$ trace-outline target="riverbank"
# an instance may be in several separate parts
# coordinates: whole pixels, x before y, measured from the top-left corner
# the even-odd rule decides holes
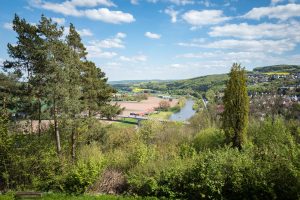
[[[180,109],[180,111],[175,113],[170,116],[169,120],[176,121],[186,121],[192,117],[196,112],[193,108],[194,104],[194,101],[191,99],[189,99],[185,101],[185,105]]]

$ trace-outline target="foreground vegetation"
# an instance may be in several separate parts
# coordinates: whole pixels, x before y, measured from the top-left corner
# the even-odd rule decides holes
[[[33,39],[24,37],[30,33],[43,44],[47,51],[30,51],[30,47],[16,54],[16,49],[11,45],[11,55],[27,61],[34,61],[37,52],[47,52],[52,56],[45,56],[41,62],[51,63],[50,72],[61,73],[65,85],[50,78],[41,89],[35,81],[42,81],[40,74],[43,70],[34,65],[32,73],[36,73],[25,83],[17,79],[4,79],[7,84],[2,91],[0,123],[0,191],[6,195],[0,195],[1,199],[10,199],[14,191],[41,191],[46,193],[44,199],[136,199],[148,198],[171,199],[300,199],[300,123],[297,112],[282,110],[280,106],[270,106],[259,101],[255,109],[249,109],[249,102],[246,85],[245,70],[239,65],[233,64],[220,105],[212,101],[204,108],[199,109],[197,114],[190,119],[188,124],[173,122],[144,121],[141,127],[103,124],[90,113],[105,113],[111,117],[116,111],[108,102],[114,91],[107,84],[103,73],[97,70],[99,77],[88,76],[89,72],[95,68],[94,64],[79,58],[80,48],[73,52],[69,44],[56,37],[54,44],[39,35],[54,29],[54,33],[61,34],[50,20],[43,17],[38,28],[16,17],[13,27],[21,32],[25,29],[30,32],[20,36],[20,39]],[[26,132],[18,127],[20,119],[13,115],[20,107],[24,109],[25,118],[30,124],[36,116],[42,116],[42,101],[47,108],[43,111],[55,122],[37,132]],[[67,55],[73,55],[75,64],[70,64],[71,60],[68,56],[60,58],[57,52],[50,51],[58,44],[65,48]],[[10,86],[31,89],[24,92],[11,94]],[[62,89],[65,93],[51,93],[47,96],[49,89]],[[78,65],[78,69],[90,69],[85,73],[80,73],[73,67]],[[70,37],[80,41],[75,29]],[[14,63],[7,63],[17,71],[18,60]],[[257,118],[257,110],[265,112],[262,118]],[[71,79],[73,75],[78,78],[75,87]],[[97,196],[97,194],[112,194],[125,196]],[[165,101],[159,109],[169,109]],[[87,116],[81,114],[87,110],[91,110]],[[43,94],[32,99],[32,94]],[[30,54],[29,58],[23,56],[24,52]],[[105,97],[101,96],[104,89],[106,93]],[[220,84],[224,80],[220,75]],[[81,109],[75,106],[84,105]],[[218,109],[223,105],[223,110]],[[182,100],[179,106],[184,104]]]
[[[125,197],[120,196],[106,195],[88,195],[76,196],[60,194],[55,194],[50,193],[46,194],[43,194],[42,198],[38,198],[41,200],[137,200],[144,199],[153,200],[157,198],[151,198],[133,197],[129,197],[123,196]],[[13,200],[15,199],[15,195],[14,193],[10,193],[8,194],[0,196],[0,199],[3,200]],[[22,199],[25,200],[27,199]]]
[[[250,119],[246,140],[241,151],[233,148],[226,144],[226,138],[217,116],[213,116],[210,112],[204,111],[199,113],[191,119],[191,123],[188,127],[178,123],[163,124],[156,122],[145,122],[139,130],[128,127],[104,127],[99,124],[90,124],[91,129],[82,132],[76,163],[72,163],[68,152],[70,148],[67,142],[67,135],[63,141],[63,154],[57,158],[50,130],[40,136],[34,135],[22,135],[11,132],[5,135],[5,129],[1,130],[1,154],[2,177],[4,181],[6,190],[29,190],[61,192],[76,195],[86,193],[111,193],[120,194],[124,193],[141,196],[152,196],[170,198],[197,199],[201,198],[210,199],[262,199],[295,199],[299,198],[300,178],[300,136],[299,121],[286,121],[279,117],[262,121]]]

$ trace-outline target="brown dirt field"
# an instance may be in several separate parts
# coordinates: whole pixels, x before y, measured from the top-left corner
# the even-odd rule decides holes
[[[125,109],[122,114],[122,115],[126,115],[126,116],[133,112],[134,113],[138,113],[140,114],[149,112],[153,112],[155,108],[159,106],[159,102],[166,99],[162,99],[157,97],[148,97],[148,99],[147,100],[143,100],[140,102],[118,102],[116,103],[122,107],[125,107]],[[170,103],[171,107],[177,105],[178,101],[178,99],[173,99]]]

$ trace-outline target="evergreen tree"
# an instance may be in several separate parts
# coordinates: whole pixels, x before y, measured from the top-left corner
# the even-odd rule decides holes
[[[59,129],[59,123],[66,120],[70,126],[71,134],[72,157],[75,161],[76,143],[77,135],[76,131],[83,111],[89,111],[89,117],[106,109],[103,107],[112,106],[107,103],[110,99],[115,90],[107,84],[107,79],[104,74],[93,62],[87,61],[86,57],[87,53],[79,35],[73,24],[70,24],[69,34],[63,40],[63,27],[60,27],[50,19],[42,15],[41,19],[37,25],[32,25],[16,15],[12,25],[17,34],[17,45],[12,45],[8,44],[8,51],[12,61],[5,62],[5,68],[13,69],[21,77],[25,77],[26,93],[24,93],[25,99],[24,103],[30,105],[24,108],[27,112],[30,119],[38,118],[39,122],[39,133],[41,133],[41,126],[42,104],[46,104],[51,112],[51,118],[54,122],[54,133],[56,140],[57,153],[60,154],[62,148]],[[2,105],[6,105],[7,96],[2,101]],[[118,110],[118,106],[111,111]]]
[[[107,78],[105,77],[105,73],[101,71],[101,69],[96,67],[96,66],[93,62],[87,61],[85,62],[84,63],[83,84],[83,99],[88,111],[90,117],[96,114],[101,110],[101,108],[107,105],[107,102],[109,102],[112,96],[112,94],[116,92],[111,86],[107,84]]]
[[[66,37],[66,42],[69,48],[69,55],[67,61],[67,76],[68,82],[66,86],[68,89],[68,103],[67,108],[68,116],[71,126],[71,153],[72,161],[74,162],[76,158],[76,147],[78,134],[76,130],[80,120],[76,118],[76,114],[81,114],[86,108],[82,101],[82,76],[84,64],[82,60],[86,60],[87,53],[85,48],[81,40],[80,36],[76,30],[73,24],[71,22],[69,30],[69,34]]]
[[[241,68],[240,64],[234,63],[229,74],[230,78],[226,85],[226,88],[224,92],[223,102],[224,104],[224,111],[222,115],[223,121],[223,128],[225,132],[227,141],[228,143],[232,143],[232,146],[237,148],[242,149],[242,145],[245,139],[245,135],[247,127],[248,122],[249,102],[247,91],[246,82],[245,72],[244,68]]]
[[[8,132],[8,127],[7,129],[8,124],[7,115],[6,117],[5,112],[2,108],[0,111],[0,190],[4,188],[9,188],[9,175],[8,171],[10,166],[11,157],[10,155],[11,151],[10,147],[11,145],[11,141]]]
[[[38,36],[38,31],[37,27],[29,23],[24,19],[20,19],[18,15],[15,15],[13,22],[13,28],[17,35],[17,40],[16,45],[8,44],[8,53],[11,58],[13,58],[13,61],[7,61],[3,64],[5,69],[11,69],[17,74],[25,78],[26,83],[21,95],[22,97],[22,105],[18,111],[24,113],[28,119],[31,119],[34,114],[33,106],[34,96],[34,87],[32,84],[33,78],[37,67],[36,63],[40,60],[41,56],[38,50],[42,40]]]
[[[70,48],[77,53],[80,59],[86,59],[87,52],[86,51],[86,47],[85,49],[83,42],[82,44],[81,38],[79,34],[76,30],[74,25],[71,23],[70,22],[69,33],[66,38],[68,44]]]
[[[40,38],[43,38],[44,43],[41,47],[41,50],[45,56],[45,68],[43,72],[44,74],[45,87],[43,89],[47,95],[46,97],[49,101],[52,108],[52,118],[54,121],[54,130],[56,141],[57,153],[60,154],[61,150],[61,145],[58,121],[59,121],[58,117],[63,115],[62,111],[66,104],[66,97],[67,91],[65,86],[67,81],[66,79],[65,72],[66,69],[65,64],[66,57],[68,56],[68,50],[66,46],[60,38],[62,37],[63,33],[63,28],[57,26],[57,23],[53,23],[52,20],[42,16],[40,21],[38,25],[38,29]]]

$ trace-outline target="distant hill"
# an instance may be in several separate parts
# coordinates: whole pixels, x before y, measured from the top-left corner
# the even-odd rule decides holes
[[[116,89],[126,91],[131,91],[135,88],[144,89],[150,89],[155,91],[159,91],[163,93],[167,93],[175,95],[184,95],[189,94],[195,96],[199,96],[207,93],[208,92],[215,92],[222,91],[225,87],[226,80],[228,80],[228,74],[216,74],[214,75],[210,75],[181,80],[144,80],[122,81],[115,81],[111,83]],[[259,67],[253,69],[253,71],[247,71],[248,74],[263,74],[272,73],[287,72],[291,73],[300,72],[300,65],[275,65],[271,66]],[[282,85],[282,80],[271,80],[273,81],[254,84],[249,85],[248,90],[251,91],[268,91],[271,87]],[[287,82],[284,84],[288,84]]]
[[[259,67],[253,69],[254,72],[259,72],[263,73],[270,72],[300,72],[300,65],[287,65],[281,64],[283,65],[275,65],[271,66]]]
[[[112,85],[131,84],[137,84],[145,82],[165,82],[169,80],[163,80],[155,79],[153,80],[128,80],[112,81],[107,82]]]

